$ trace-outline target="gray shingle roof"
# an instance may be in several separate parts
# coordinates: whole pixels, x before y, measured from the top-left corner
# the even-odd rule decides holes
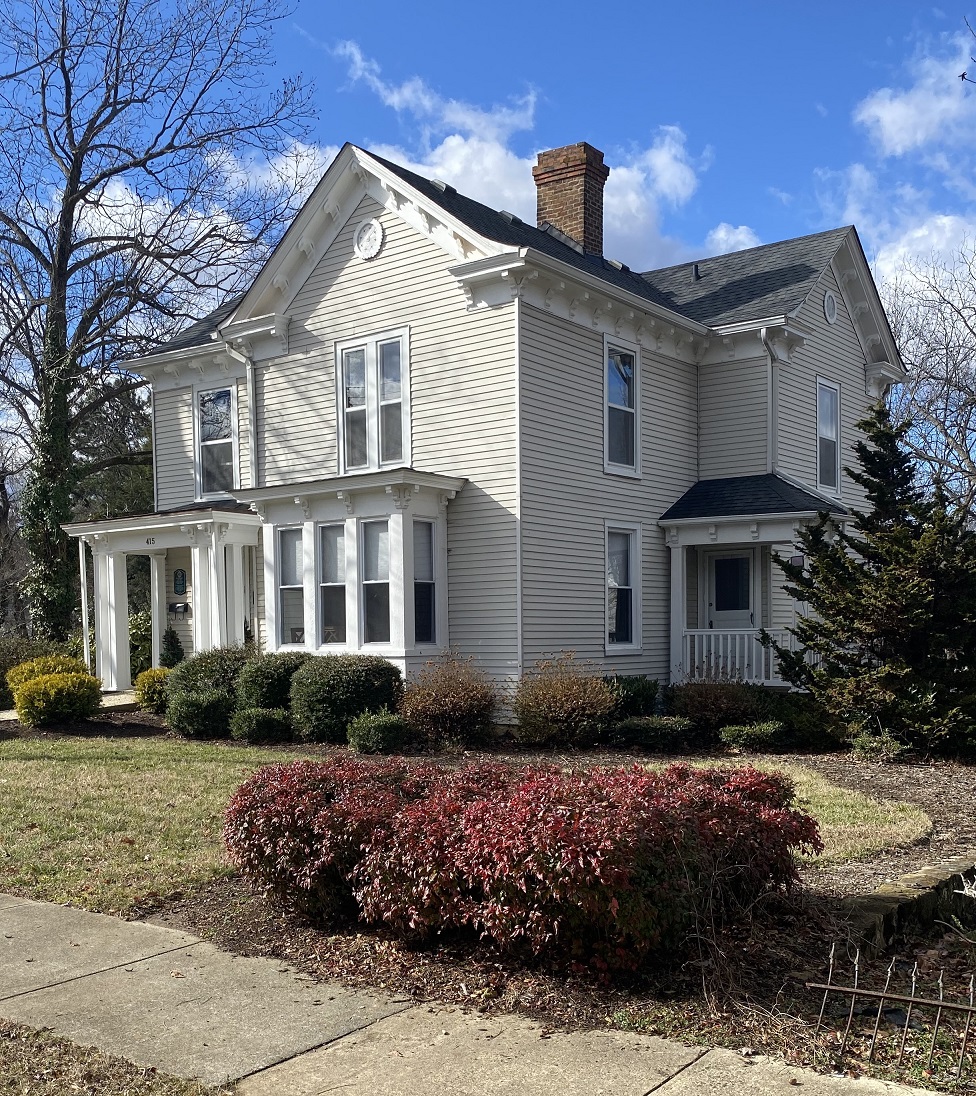
[[[828,501],[794,485],[774,473],[743,477],[699,480],[658,519],[664,522],[673,520],[799,513],[822,512],[843,516],[850,512],[839,503]]]
[[[692,262],[641,273],[617,267],[602,256],[582,253],[548,232],[495,210],[370,152],[371,157],[435,204],[484,237],[511,248],[529,247],[658,305],[709,327],[789,314],[801,304],[851,229],[846,227],[697,261],[700,279],[694,280]],[[239,294],[158,348],[158,353],[208,345],[219,324],[231,314],[242,298]]]
[[[668,303],[668,307],[707,326],[717,326],[789,314],[802,303],[853,227],[849,226],[696,261],[700,278],[694,279],[694,262],[645,272],[642,276]]]

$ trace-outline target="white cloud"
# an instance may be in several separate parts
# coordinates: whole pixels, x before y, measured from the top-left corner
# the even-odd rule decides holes
[[[706,253],[710,255],[717,255],[742,250],[760,245],[762,241],[752,229],[745,225],[734,226],[726,222],[722,222],[708,233],[705,243]]]
[[[912,84],[906,89],[884,87],[873,92],[855,107],[854,120],[868,130],[882,155],[896,157],[927,148],[970,143],[976,116],[976,98],[971,87],[958,78],[970,62],[971,36],[953,37],[949,47],[939,55],[920,55],[910,66]]]
[[[365,55],[356,42],[343,42],[331,52],[345,61],[351,82],[365,85],[385,105],[417,122],[419,149],[393,145],[372,145],[371,150],[428,177],[442,178],[463,193],[494,208],[505,208],[532,224],[536,219],[536,193],[531,171],[536,155],[521,156],[510,147],[514,133],[534,130],[536,99],[534,91],[487,109],[442,95],[417,76],[396,84],[384,78],[380,64]],[[605,253],[641,270],[678,261],[692,254],[688,246],[661,231],[661,207],[680,208],[696,192],[699,176],[711,163],[709,148],[696,155],[689,150],[685,133],[676,125],[658,127],[647,146],[606,154],[611,171],[605,192]]]

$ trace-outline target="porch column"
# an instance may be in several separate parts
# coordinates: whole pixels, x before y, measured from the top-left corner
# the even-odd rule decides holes
[[[165,563],[165,553],[150,553],[150,585],[151,607],[151,665],[157,669],[160,665],[162,638],[167,614],[166,606]]]
[[[88,671],[92,673],[92,655],[90,641],[90,625],[87,580],[86,538],[78,537],[79,553],[80,583],[81,616],[83,653],[84,661]]]
[[[213,646],[211,626],[211,587],[210,544],[194,542],[191,548],[192,582],[192,600],[191,609],[194,652],[199,653],[210,650]]]
[[[244,641],[245,600],[247,583],[244,566],[244,546],[239,544],[228,545],[226,576],[228,635],[227,640],[230,645],[242,645]]]
[[[210,558],[211,573],[210,578],[212,647],[223,647],[227,645],[227,599],[225,553],[222,537],[215,528],[213,536]],[[217,528],[226,529],[225,525]]]
[[[127,691],[131,686],[129,648],[128,608],[125,554],[119,552],[95,551],[96,642],[96,671],[106,691]]]
[[[670,543],[671,576],[670,581],[671,606],[670,610],[671,628],[670,655],[671,669],[670,678],[672,685],[686,679],[690,668],[683,666],[687,612],[687,553],[684,545],[679,543]]]

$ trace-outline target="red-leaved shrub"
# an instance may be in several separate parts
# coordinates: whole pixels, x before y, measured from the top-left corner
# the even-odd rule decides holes
[[[611,969],[635,969],[650,955],[674,954],[699,918],[718,924],[768,891],[789,888],[798,880],[794,852],[821,847],[814,821],[791,807],[792,787],[786,778],[749,769],[727,771],[674,765],[661,773],[635,768],[569,773],[557,769],[483,765],[452,771],[394,762],[339,761],[319,764],[302,762],[261,771],[238,791],[229,811],[226,832],[231,853],[246,874],[288,903],[318,917],[352,909],[353,898],[363,921],[385,924],[406,937],[418,939],[448,930],[475,931],[509,953],[551,956]]]

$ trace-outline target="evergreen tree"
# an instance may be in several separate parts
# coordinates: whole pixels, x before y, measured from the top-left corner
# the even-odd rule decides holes
[[[782,676],[794,685],[808,689],[852,740],[866,737],[928,751],[957,752],[976,739],[976,537],[960,507],[953,510],[940,490],[928,496],[917,486],[912,463],[902,443],[908,426],[893,426],[887,408],[878,405],[860,425],[867,439],[855,445],[858,467],[844,472],[863,488],[869,509],[855,510],[845,528],[825,513],[798,534],[804,567],[775,557],[787,580],[785,591],[807,607],[792,631],[798,650],[788,651],[765,636],[779,657]]]

